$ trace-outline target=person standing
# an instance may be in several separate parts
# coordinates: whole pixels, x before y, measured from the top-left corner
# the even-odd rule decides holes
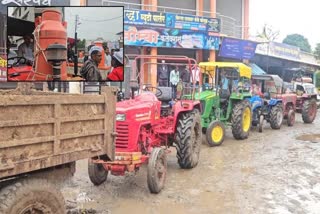
[[[190,78],[191,84],[193,84],[193,80],[194,78],[195,86],[198,87],[199,85],[200,77],[199,72],[200,74],[200,70],[199,67],[195,66],[192,70],[192,78]]]
[[[101,73],[100,72],[98,68],[98,66],[102,59],[102,50],[101,48],[97,46],[92,46],[89,52],[89,54],[90,58],[85,62],[83,67],[81,69],[80,73],[83,78],[87,81],[102,81]]]
[[[173,98],[174,99],[176,99],[177,87],[178,81],[179,83],[180,76],[178,66],[174,66],[176,67],[170,72],[170,83],[172,88]]]
[[[158,85],[161,86],[168,86],[168,67],[165,63],[165,60],[162,60],[162,64],[159,66],[158,67],[157,75]]]
[[[107,79],[109,81],[123,81],[124,79],[124,64],[123,53],[123,49],[120,49],[120,51],[115,51],[112,57],[112,59],[111,64],[113,68],[111,72],[108,74]]]

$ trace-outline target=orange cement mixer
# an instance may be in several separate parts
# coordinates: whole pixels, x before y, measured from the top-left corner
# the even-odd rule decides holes
[[[35,43],[34,41],[35,49],[35,62],[34,66],[35,76],[32,78],[35,80],[67,80],[67,68],[66,64],[67,54],[67,29],[66,31],[67,23],[62,21],[62,15],[60,11],[53,9],[45,9],[42,14],[42,16],[37,17],[35,21],[35,29],[34,33]]]

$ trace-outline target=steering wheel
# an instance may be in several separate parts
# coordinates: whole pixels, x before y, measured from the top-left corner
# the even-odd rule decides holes
[[[17,60],[10,65],[11,67],[16,66],[19,64],[27,64],[28,60],[24,57],[20,57],[19,56],[15,57],[11,57],[7,59],[8,61],[11,60]]]
[[[159,97],[164,93],[161,91],[162,90],[156,87],[150,86],[145,86],[144,90],[145,88],[145,91],[153,91],[153,89],[156,89],[156,92],[155,94],[158,98]]]

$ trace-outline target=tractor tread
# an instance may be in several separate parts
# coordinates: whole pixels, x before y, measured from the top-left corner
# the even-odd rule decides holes
[[[184,113],[179,117],[177,128],[177,132],[175,138],[176,147],[177,151],[177,157],[179,166],[184,169],[188,169],[193,168],[198,164],[200,151],[201,142],[202,138],[201,121],[200,115],[198,110],[193,110],[192,112]],[[192,135],[195,135],[195,142],[192,142]],[[195,132],[194,130],[197,125],[199,129]]]
[[[308,100],[304,101],[302,111],[302,118],[304,123],[312,123],[316,117],[317,110],[317,104],[315,99],[310,99],[312,100]],[[309,108],[313,105],[315,105],[316,107],[316,111],[313,118],[312,119],[309,115]]]
[[[249,107],[251,112],[251,106],[249,102],[250,101],[244,100],[235,105],[232,112],[232,116],[231,120],[232,126],[232,133],[235,139],[240,140],[248,138],[250,129],[251,127],[249,128],[247,132],[244,132],[242,126],[243,121],[242,121],[244,110],[248,107]],[[253,122],[251,120],[250,123],[250,127],[252,123]],[[252,120],[252,118],[250,119]]]

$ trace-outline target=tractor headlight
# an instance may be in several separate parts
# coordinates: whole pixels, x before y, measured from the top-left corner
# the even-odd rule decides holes
[[[125,121],[126,119],[126,115],[124,114],[116,114],[116,121]]]

